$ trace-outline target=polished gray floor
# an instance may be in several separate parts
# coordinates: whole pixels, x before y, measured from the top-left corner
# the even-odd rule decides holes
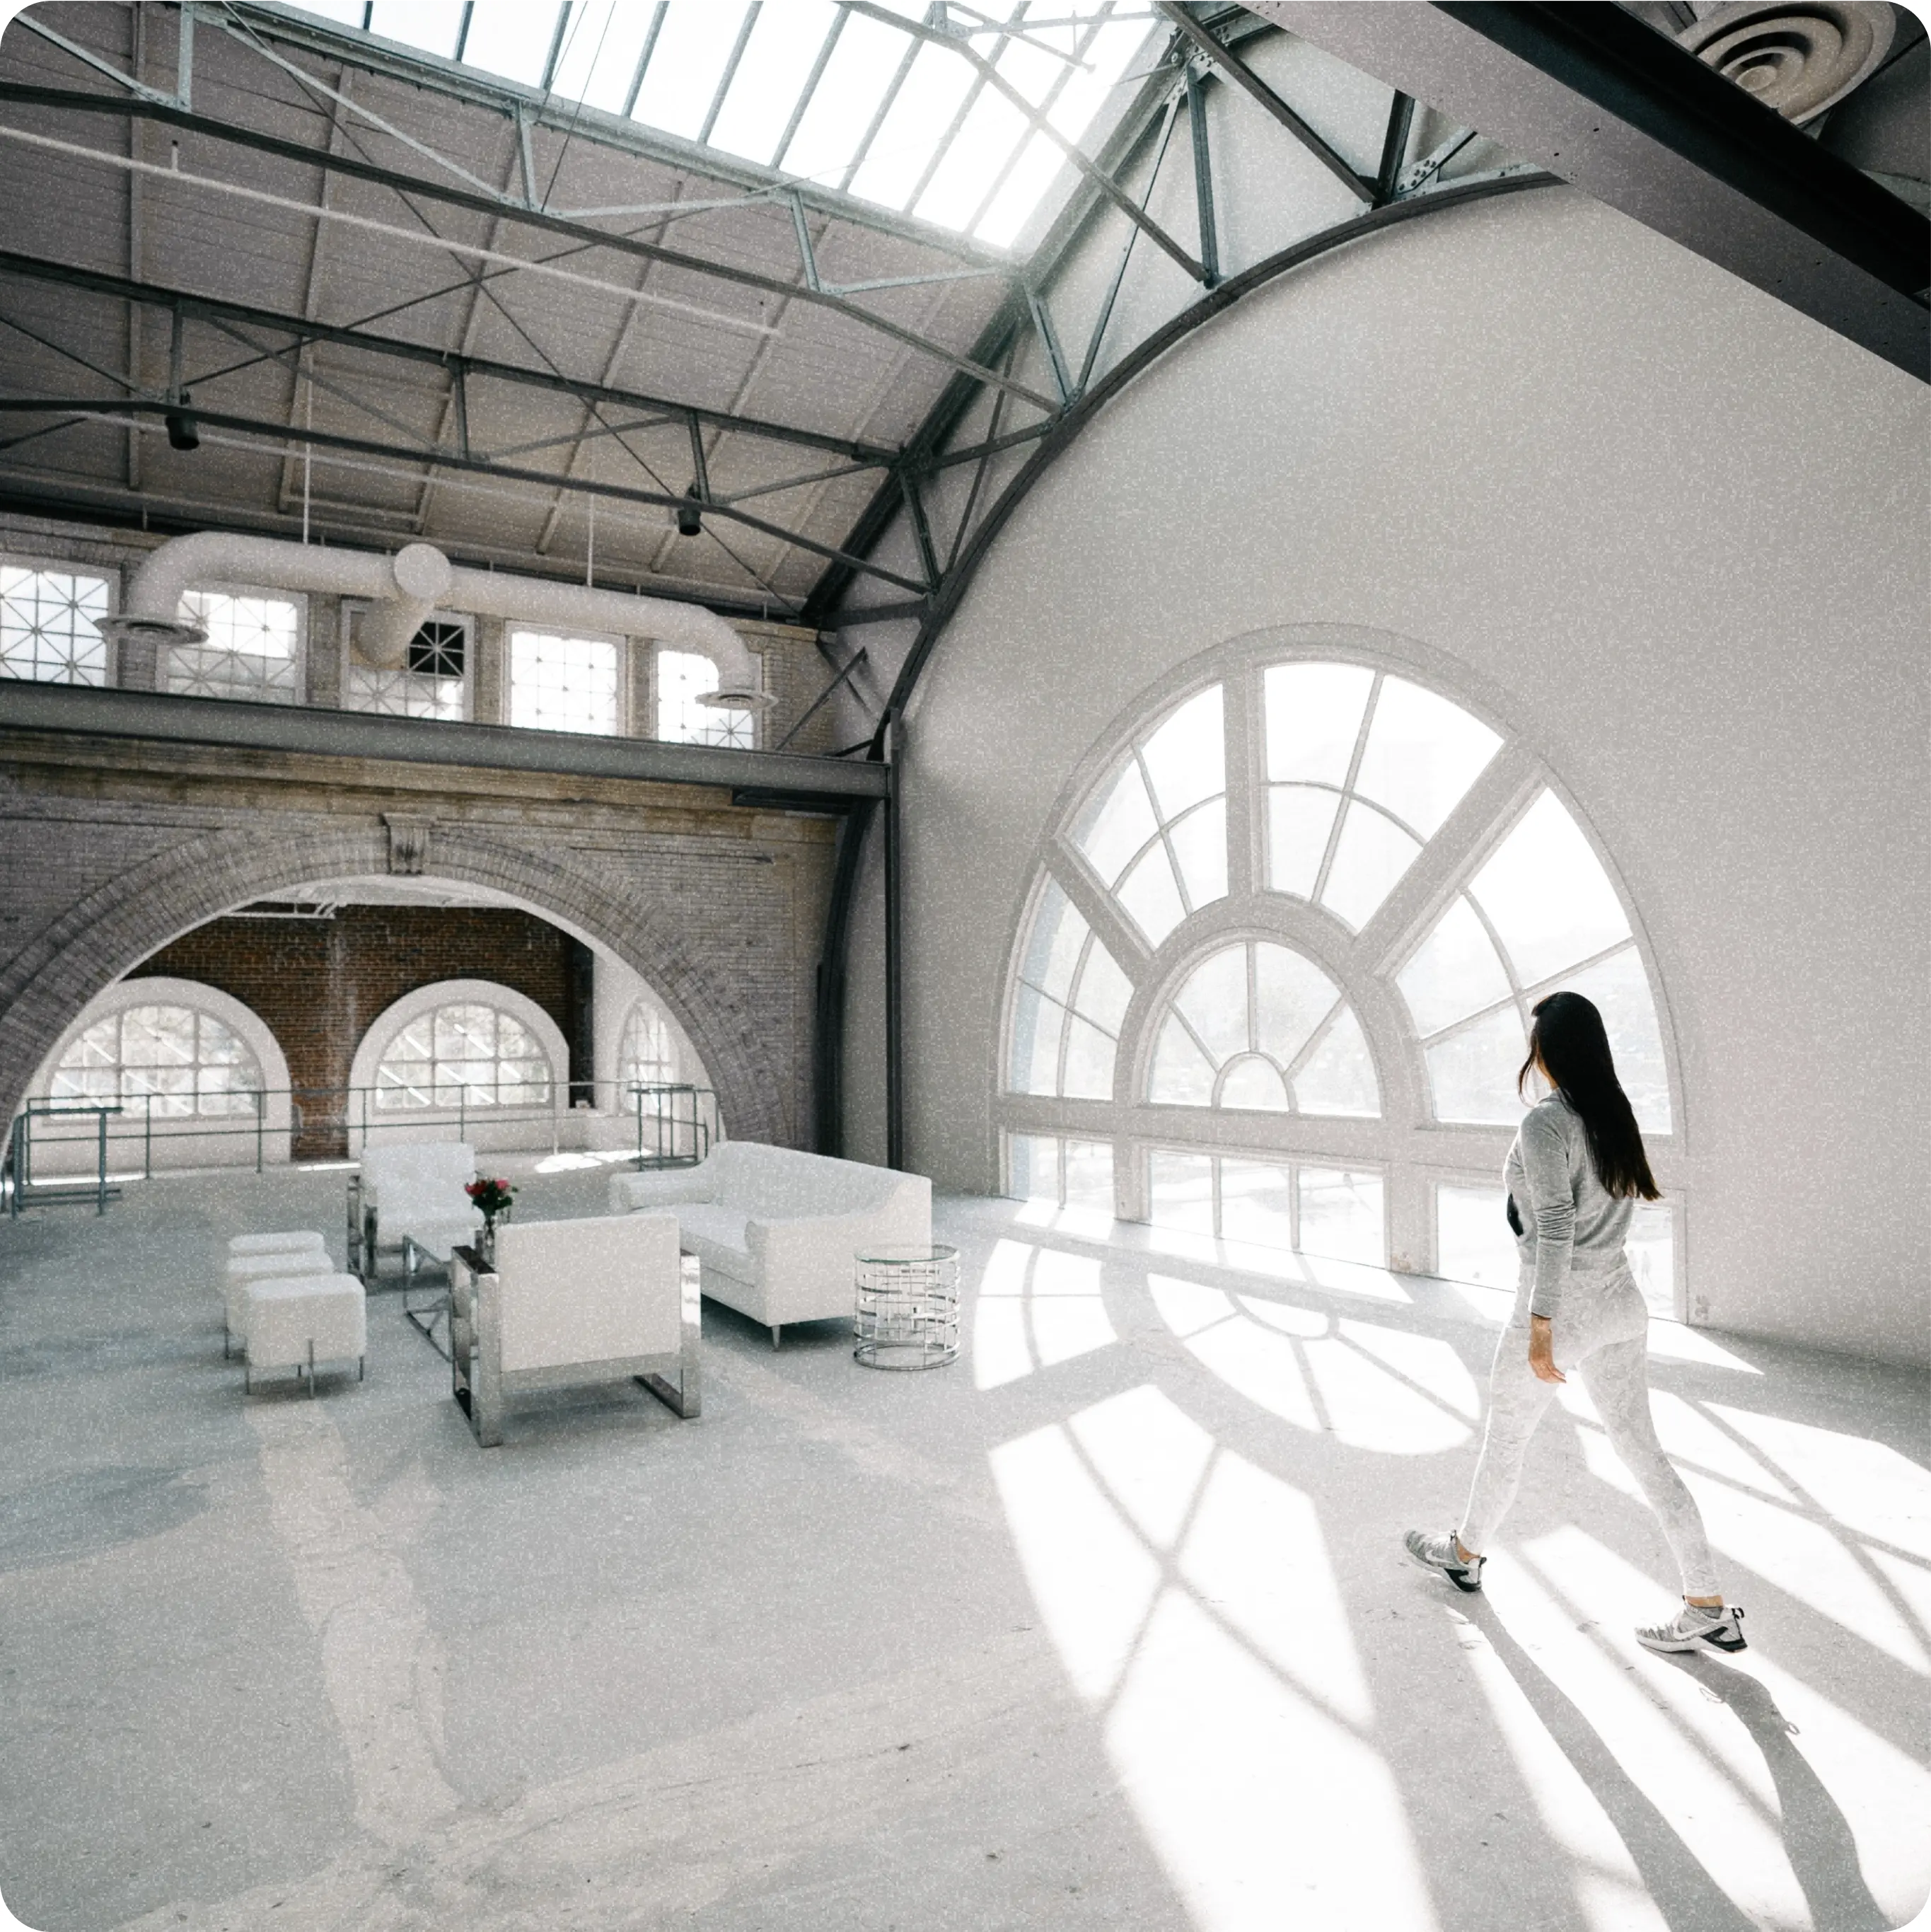
[[[446,1370],[384,1294],[372,1299],[370,1378],[248,1397],[222,1354],[214,1269],[227,1234],[266,1226],[339,1226],[340,1174],[172,1179],[135,1188],[102,1220],[65,1209],[0,1226],[0,1895],[28,1927],[205,1932],[499,1932],[540,1928],[996,1932],[996,1928],[1880,1928],[1910,1919],[1931,1886],[1931,1435],[1922,1378],[1660,1324],[1658,1418],[1701,1499],[1754,1647],[1736,1664],[1651,1658],[1628,1630],[1669,1606],[1662,1542],[1575,1395],[1546,1424],[1483,1598],[1456,1598],[1401,1560],[1399,1531],[1451,1520],[1466,1485],[1497,1310],[1482,1292],[1114,1230],[1012,1203],[944,1202],[937,1219],[966,1256],[967,1353],[949,1370],[897,1376],[859,1368],[838,1324],[799,1329],[775,1354],[762,1330],[707,1304],[706,1415],[685,1424],[639,1390],[559,1395],[516,1412],[504,1447],[480,1452],[447,1396]],[[525,1212],[594,1212],[600,1173],[529,1175]]]

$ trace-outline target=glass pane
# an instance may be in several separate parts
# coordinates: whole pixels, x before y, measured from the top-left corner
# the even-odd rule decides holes
[[[192,1065],[194,1060],[194,1015],[187,1008],[156,1005],[130,1009],[121,1016],[120,1055],[122,1065],[133,1068]]]
[[[632,0],[580,0],[573,9],[553,80],[553,92],[609,112],[622,113],[655,9]]]
[[[1114,1216],[1117,1210],[1112,1144],[1069,1140],[1064,1144],[1064,1204]]]
[[[686,139],[694,139],[703,126],[742,22],[748,0],[674,0],[667,15],[634,110],[634,118]]]
[[[1153,946],[1156,946],[1186,916],[1163,844],[1156,844],[1131,872],[1117,890],[1119,900]]]
[[[1379,812],[1356,801],[1348,807],[1327,882],[1321,894],[1321,902],[1357,931],[1366,923],[1421,849],[1417,843]]]
[[[1008,1195],[1020,1199],[1048,1199],[1057,1202],[1058,1197],[1058,1142],[1053,1138],[1015,1134],[1007,1136]]]
[[[710,136],[711,146],[767,164],[838,11],[826,0],[783,0],[783,4],[763,5]],[[641,16],[646,10],[634,4],[629,10]]]
[[[1156,1151],[1150,1155],[1150,1221],[1153,1226],[1177,1228],[1209,1236],[1214,1234],[1213,1162],[1209,1156]]]
[[[1381,684],[1354,787],[1360,794],[1385,806],[1425,839],[1433,835],[1492,757],[1501,741],[1495,734],[1447,700],[1402,680],[1388,677]]]
[[[614,642],[517,632],[511,639],[511,723],[514,726],[600,735],[615,735],[618,729],[618,647]]]
[[[464,50],[464,62],[528,86],[539,86],[553,35],[558,7],[550,0],[476,0]]]
[[[1471,883],[1469,890],[1495,926],[1522,986],[1533,986],[1630,935],[1628,923],[1612,885],[1580,830],[1555,794],[1546,790]]]
[[[928,41],[921,46],[900,91],[850,187],[852,194],[895,208],[904,207],[973,84],[974,70],[952,50]]]
[[[1144,742],[1141,752],[1163,821],[1172,820],[1194,805],[1225,790],[1225,740],[1221,688],[1215,686],[1181,705]]]
[[[1564,981],[1564,986],[1593,1000],[1602,1013],[1619,1079],[1630,1100],[1639,1126],[1648,1132],[1667,1133],[1672,1131],[1672,1116],[1666,1065],[1656,1010],[1639,955],[1633,943],[1625,950]]]
[[[1346,779],[1374,674],[1365,667],[1340,664],[1294,664],[1269,668],[1264,679],[1268,778],[1273,780],[1303,780],[1342,785]]]
[[[1458,897],[1396,978],[1419,1030],[1425,1036],[1510,997],[1511,989],[1505,969],[1476,912],[1465,898]]]
[[[1323,971],[1302,956],[1279,945],[1262,941],[1255,946],[1256,1046],[1285,1066],[1291,1064],[1339,999],[1339,991]]]
[[[755,748],[753,715],[748,710],[718,710],[698,702],[702,695],[718,690],[720,675],[714,660],[703,655],[660,649],[657,653],[657,737],[666,742],[703,742]]]
[[[1282,1249],[1292,1248],[1292,1175],[1285,1167],[1225,1158],[1220,1162],[1221,1233],[1228,1239]]]
[[[676,1079],[675,1049],[667,1024],[661,1015],[647,1004],[640,1001],[631,1008],[620,1044],[619,1078],[625,1082],[666,1084]],[[625,1096],[622,1102],[628,1106],[629,1096]]]
[[[207,638],[202,645],[171,644],[163,650],[163,682],[169,693],[259,702],[292,703],[299,701],[299,608],[292,602],[261,597],[241,597],[211,592],[193,592],[183,597],[182,609],[205,626]]]
[[[1506,1192],[1500,1184],[1483,1187],[1442,1184],[1436,1189],[1436,1273],[1444,1278],[1503,1289],[1514,1289],[1518,1280],[1518,1249],[1506,1220]]]
[[[1085,920],[1072,905],[1057,884],[1049,880],[1042,892],[1021,970],[1021,977],[1063,1003],[1067,999],[1081,949],[1089,934]]]
[[[785,172],[836,188],[907,49],[907,38],[901,32],[864,15],[847,15],[839,39],[781,164]]]
[[[1090,950],[1074,1003],[1076,1010],[1110,1034],[1117,1036],[1134,990],[1132,984],[1104,947],[1096,942]]]
[[[1384,1186],[1379,1175],[1304,1167],[1299,1170],[1300,1246],[1303,1252],[1383,1267],[1387,1258],[1384,1221]]]
[[[1084,814],[1075,832],[1075,842],[1101,878],[1111,885],[1157,831],[1157,823],[1136,762],[1129,759],[1111,785]]]
[[[1025,134],[1027,123],[1019,109],[989,88],[982,92],[944,155],[914,212],[922,219],[963,230],[981,204],[988,188]]]
[[[1063,1091],[1068,1097],[1111,1100],[1116,1043],[1113,1037],[1081,1019],[1074,1016],[1067,1020],[1066,1070]]]
[[[1059,1042],[1065,1016],[1061,1006],[1022,984],[1015,1003],[1010,1076],[1012,1090],[1019,1093],[1051,1094],[1057,1093]]]
[[[1651,1314],[1666,1319],[1676,1318],[1678,1312],[1674,1279],[1673,1252],[1674,1214],[1667,1201],[1653,1203],[1637,1202],[1625,1244],[1626,1253]]]
[[[1280,1072],[1269,1060],[1258,1055],[1242,1055],[1232,1062],[1222,1078],[1218,1105],[1223,1108],[1287,1112],[1290,1107],[1287,1088]]]
[[[1513,1008],[1489,1016],[1443,1038],[1426,1049],[1435,1118],[1442,1121],[1516,1125],[1525,1109],[1515,1088],[1516,1075],[1526,1052],[1525,1030]]]
[[[1269,883],[1272,889],[1309,899],[1313,893],[1341,796],[1336,792],[1300,786],[1273,787],[1269,791]]]
[[[1214,955],[1192,970],[1176,998],[1174,1004],[1217,1061],[1223,1061],[1252,1047],[1249,1024],[1246,946],[1237,944]]]
[[[439,1060],[494,1058],[496,1043],[496,1023],[497,1016],[493,1009],[478,1004],[454,1004],[439,1008],[433,1015],[432,1027],[435,1057]]]
[[[1172,829],[1168,837],[1191,908],[1196,910],[1228,893],[1228,866],[1225,806],[1224,800],[1217,799],[1197,808]]]
[[[1153,1102],[1204,1106],[1211,1102],[1215,1072],[1215,1066],[1207,1059],[1176,1016],[1170,1015],[1164,1023],[1156,1046],[1150,1082],[1149,1097]]]
[[[106,649],[96,626],[106,613],[107,586],[105,580],[0,566],[0,676],[100,686],[106,682]]]
[[[1314,1052],[1305,1063],[1293,1084],[1296,1105],[1301,1112],[1309,1114],[1373,1118],[1380,1115],[1378,1084],[1370,1054],[1356,1015],[1345,1006],[1336,1016]]]
[[[463,8],[463,0],[373,0],[368,22],[369,32],[443,58],[454,58]]]
[[[973,232],[977,238],[998,248],[1012,245],[1048,188],[1066,164],[1063,152],[1043,133],[1033,136]]]

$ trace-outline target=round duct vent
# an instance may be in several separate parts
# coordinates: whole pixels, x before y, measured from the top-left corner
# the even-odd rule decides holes
[[[1896,31],[1895,14],[1888,0],[1730,0],[1714,8],[1678,36],[1681,44],[1723,75],[1792,122],[1804,124],[1847,95],[1878,67],[1890,48]]]

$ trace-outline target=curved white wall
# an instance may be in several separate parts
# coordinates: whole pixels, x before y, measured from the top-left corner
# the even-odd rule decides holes
[[[1621,217],[1564,189],[1488,202],[1399,229],[1283,280],[1186,342],[1111,406],[1036,489],[997,544],[926,674],[907,732],[908,1157],[943,1186],[987,1191],[997,1184],[991,1106],[1006,955],[1041,832],[1071,771],[1135,694],[1223,640],[1286,623],[1360,624],[1421,641],[1471,694],[1488,694],[1562,778],[1617,862],[1650,938],[1682,1053],[1688,1302],[1694,1320],[1870,1354],[1931,1359],[1914,1202],[1923,1199],[1926,901],[1927,392],[1906,376]],[[856,1106],[875,1118],[877,1084],[859,1025],[850,1072]]]

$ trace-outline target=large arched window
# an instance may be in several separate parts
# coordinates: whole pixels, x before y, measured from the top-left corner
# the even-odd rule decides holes
[[[640,998],[633,1003],[625,1020],[619,1048],[618,1080],[626,1096],[632,1086],[674,1084],[682,1078],[677,1043],[665,1016],[650,999]]]
[[[555,1076],[547,1057],[528,1027],[516,1015],[480,999],[436,1005],[409,1019],[395,1032],[376,1061],[373,1100],[379,1109],[445,1108],[544,1105],[550,1100]]]
[[[128,1006],[86,1025],[61,1054],[46,1087],[52,1101],[133,1105],[156,1120],[198,1116],[255,1114],[265,1082],[255,1055],[233,1030],[210,1012],[178,1004],[154,1004]]]
[[[1003,1060],[1008,1185],[1089,1208],[1109,1179],[1115,1212],[1217,1240],[1246,1240],[1489,1280],[1509,1263],[1498,1176],[1509,1135],[1523,1108],[1514,1086],[1533,1003],[1558,986],[1586,993],[1603,1010],[1623,1078],[1666,1177],[1674,1120],[1665,1033],[1629,908],[1555,778],[1529,746],[1379,650],[1296,652],[1255,640],[1219,652],[1212,680],[1156,704],[1095,763],[1049,831],[1011,966]],[[1671,1302],[1672,1220],[1667,1208],[1639,1228],[1657,1305]]]

